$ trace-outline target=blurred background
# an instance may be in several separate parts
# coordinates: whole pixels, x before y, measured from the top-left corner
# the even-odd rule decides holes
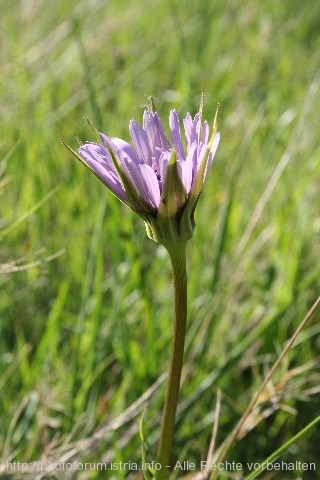
[[[169,357],[172,327],[172,291],[170,265],[164,249],[147,239],[143,222],[117,200],[62,146],[61,138],[76,149],[78,142],[94,139],[86,117],[108,135],[130,140],[128,126],[130,118],[140,121],[150,94],[166,127],[170,109],[176,108],[181,117],[198,110],[202,89],[205,93],[204,118],[212,122],[218,101],[221,142],[196,211],[197,228],[188,248],[189,300],[189,321],[183,381],[172,462],[188,460],[199,466],[209,449],[217,398],[217,387],[222,391],[217,446],[225,440],[289,338],[319,295],[320,195],[319,85],[320,81],[320,3],[311,1],[200,0],[196,2],[173,0],[90,0],[84,1],[0,0],[1,82],[0,199],[0,478],[21,478],[21,472],[7,470],[6,462],[56,461],[99,462],[140,462],[139,421],[144,407],[148,460],[154,460]],[[236,462],[261,462],[319,414],[319,311],[299,336],[298,341],[273,378],[227,459]],[[315,462],[320,470],[317,426],[284,453],[283,461]],[[97,470],[62,472],[58,478],[143,478],[127,471],[106,474]],[[289,474],[272,471],[262,478],[302,478],[301,470]],[[222,473],[219,478],[246,478],[246,468],[242,472]],[[314,472],[304,471],[303,479],[316,478]],[[57,478],[48,472],[44,478]]]

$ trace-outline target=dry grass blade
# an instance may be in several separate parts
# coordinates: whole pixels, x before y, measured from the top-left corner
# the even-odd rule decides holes
[[[292,336],[286,344],[278,358],[250,403],[236,426],[230,436],[226,441],[221,450],[216,461],[221,462],[223,461],[235,442],[245,423],[249,415],[258,402],[262,393],[284,358],[290,350],[302,329],[303,329],[313,316],[320,305],[320,298],[319,296]],[[209,480],[215,480],[219,471],[214,471]]]

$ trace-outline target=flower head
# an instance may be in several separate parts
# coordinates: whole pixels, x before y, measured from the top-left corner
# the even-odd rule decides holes
[[[156,241],[165,245],[179,241],[186,241],[192,237],[194,228],[194,210],[204,182],[218,146],[220,135],[216,131],[216,116],[214,122],[213,131],[210,137],[208,122],[202,122],[200,111],[193,119],[189,112],[183,121],[185,144],[182,138],[179,118],[176,110],[170,110],[169,123],[171,138],[171,143],[167,137],[159,115],[151,109],[144,111],[142,126],[134,120],[130,121],[129,128],[132,145],[117,137],[109,137],[101,133],[99,135],[99,143],[88,142],[79,148],[77,156],[99,179],[113,194],[142,217],[146,224],[148,236]]]

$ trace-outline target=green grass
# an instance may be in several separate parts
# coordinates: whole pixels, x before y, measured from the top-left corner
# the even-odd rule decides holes
[[[1,53],[0,274],[0,478],[21,478],[21,472],[5,470],[6,461],[30,462],[37,460],[92,462],[140,462],[139,420],[145,406],[144,434],[147,441],[149,462],[154,459],[163,399],[171,336],[173,304],[170,265],[164,249],[147,239],[142,221],[112,197],[88,171],[73,160],[60,141],[61,137],[72,146],[93,136],[84,118],[88,116],[102,132],[129,139],[128,124],[131,117],[140,120],[148,96],[152,94],[164,122],[173,107],[182,115],[197,110],[202,88],[206,94],[204,117],[212,120],[218,101],[221,105],[219,124],[221,143],[196,211],[197,229],[188,247],[189,317],[183,384],[172,460],[195,462],[198,469],[208,452],[217,400],[217,387],[222,391],[217,445],[221,444],[232,430],[283,347],[319,295],[320,216],[319,211],[320,146],[319,133],[320,38],[318,24],[320,5],[316,2],[204,1],[82,1],[3,2],[1,22]],[[263,461],[319,415],[319,312],[316,313],[267,387],[264,397],[227,458],[240,463]],[[317,425],[287,450],[280,459],[287,461],[315,462],[319,471]],[[140,478],[123,471],[105,473],[97,470],[77,473],[75,479]],[[272,472],[263,473],[265,479],[316,478],[313,472]],[[58,478],[72,478],[66,471]],[[244,471],[235,478],[244,478],[248,471]],[[158,381],[157,387],[141,398]]]

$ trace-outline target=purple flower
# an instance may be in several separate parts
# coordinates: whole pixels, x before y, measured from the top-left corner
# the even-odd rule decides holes
[[[129,128],[132,145],[117,137],[108,137],[100,132],[99,137],[100,143],[88,142],[80,147],[76,155],[99,179],[113,194],[139,214],[146,222],[148,234],[155,241],[165,244],[178,239],[185,241],[192,237],[195,224],[193,217],[196,204],[219,143],[220,134],[216,132],[216,117],[214,123],[213,132],[210,138],[208,122],[202,122],[200,111],[193,119],[189,112],[183,121],[185,142],[182,137],[179,118],[176,110],[170,110],[169,121],[171,143],[167,138],[159,114],[147,109],[143,115],[143,126],[134,120],[130,121]]]

